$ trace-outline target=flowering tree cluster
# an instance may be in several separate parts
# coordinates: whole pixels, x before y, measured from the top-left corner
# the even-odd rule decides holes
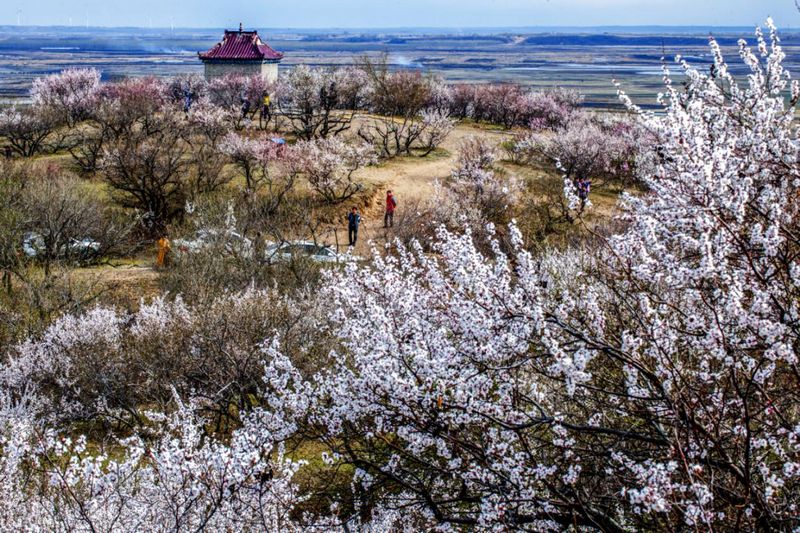
[[[519,138],[515,144],[515,150],[525,153],[528,160],[544,159],[551,164],[559,166],[566,178],[571,180],[583,177],[597,181],[613,179],[630,182],[635,174],[637,153],[641,152],[636,135],[627,135],[628,131],[637,129],[626,120],[603,120],[585,112],[575,115],[565,127],[552,132],[531,131]]]
[[[16,134],[9,137],[22,155],[33,155],[51,135],[54,128],[65,126],[65,143],[78,167],[85,173],[101,172],[113,191],[114,197],[122,206],[140,210],[149,232],[158,233],[181,212],[186,199],[196,194],[212,192],[230,179],[223,173],[223,162],[218,156],[216,143],[229,127],[229,114],[221,107],[213,106],[207,97],[199,98],[198,111],[186,122],[178,121],[172,106],[176,82],[189,91],[206,92],[198,80],[180,79],[170,83],[154,78],[125,79],[121,82],[99,85],[99,72],[85,69],[67,71],[38,80],[33,89],[34,104],[27,114],[7,110],[9,124]],[[23,123],[31,122],[31,127],[21,127]]]
[[[466,118],[498,124],[510,129],[515,126],[530,126],[536,130],[551,129],[565,126],[581,104],[582,98],[577,91],[558,88],[541,91],[532,91],[515,83],[478,85],[464,84],[455,85],[449,89],[448,98],[452,115],[462,119]]]
[[[0,369],[0,477],[1,481],[0,528],[14,530],[73,530],[136,531],[155,527],[172,530],[216,530],[305,531],[312,527],[334,532],[361,524],[355,516],[307,517],[295,511],[309,496],[300,494],[293,478],[302,463],[288,458],[283,444],[296,430],[288,420],[295,407],[281,401],[280,391],[288,386],[281,370],[285,360],[264,337],[279,333],[285,350],[301,345],[304,351],[321,336],[313,327],[299,327],[315,317],[301,301],[290,302],[273,291],[251,291],[220,297],[209,307],[192,308],[180,301],[158,299],[131,314],[99,307],[83,316],[58,319],[41,337],[16,346]],[[85,419],[93,414],[128,423],[124,436],[98,443],[60,431],[68,421]],[[373,526],[363,524],[366,531],[400,522],[399,516],[382,512]],[[221,434],[219,420],[233,412],[241,413],[234,427]],[[162,411],[138,411],[144,404]],[[233,411],[228,401],[243,402]],[[265,323],[275,328],[265,332]],[[181,399],[192,394],[192,402]]]
[[[562,90],[532,92],[512,84],[448,87],[437,79],[409,71],[391,71],[385,61],[376,63],[366,62],[359,68],[324,69],[301,66],[292,70],[277,83],[270,83],[259,76],[224,76],[208,82],[197,76],[180,76],[167,80],[152,78],[129,79],[101,86],[99,72],[94,69],[71,69],[36,80],[32,92],[33,106],[7,110],[0,117],[0,129],[14,151],[27,158],[47,148],[67,147],[80,168],[88,174],[97,171],[105,146],[140,129],[152,134],[161,113],[183,110],[204,133],[211,117],[216,139],[222,136],[219,128],[243,129],[261,111],[264,96],[269,94],[276,110],[274,127],[288,127],[301,141],[334,136],[349,129],[358,110],[366,110],[376,115],[358,130],[363,139],[375,145],[384,157],[416,153],[427,155],[441,143],[453,127],[453,118],[469,118],[502,124],[507,127],[530,124],[536,129],[562,127],[581,100],[578,95]],[[209,182],[212,191],[221,173],[211,163],[211,152],[206,150],[199,156],[202,161],[199,182]],[[258,120],[262,130],[269,126],[266,121]],[[62,131],[63,139],[54,134]]]
[[[627,187],[643,186],[639,177],[653,171],[653,148],[656,144],[654,136],[636,122],[628,118],[610,118],[598,117],[586,112],[574,112],[570,121],[561,127],[550,130],[541,130],[533,126],[524,133],[518,134],[508,149],[512,161],[523,164],[544,163],[558,169],[562,174],[565,185],[566,196],[554,190],[555,198],[549,198],[549,203],[556,207],[560,217],[569,222],[575,219],[575,209],[581,212],[585,206],[592,203],[587,197],[580,201],[577,195],[578,180],[590,180],[593,191],[612,182]]]
[[[231,416],[232,406],[245,411],[262,388],[264,352],[261,345],[271,333],[263,330],[266,323],[284,339],[286,350],[291,353],[296,345],[312,346],[315,341],[308,337],[311,328],[301,327],[316,315],[306,303],[291,301],[274,291],[250,290],[230,296],[216,297],[202,306],[190,307],[180,297],[171,302],[159,297],[132,314],[100,306],[79,317],[68,315],[57,320],[38,337],[22,343],[9,353],[9,361],[3,366],[0,381],[9,393],[34,385],[43,402],[38,415],[45,419],[68,421],[98,417],[109,417],[133,427],[142,419],[142,406],[168,406],[176,393],[185,398],[191,395],[202,402],[202,409],[218,427],[224,427]]]

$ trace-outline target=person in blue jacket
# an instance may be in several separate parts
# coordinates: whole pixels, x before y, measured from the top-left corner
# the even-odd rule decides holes
[[[348,215],[348,237],[350,246],[355,246],[357,239],[358,232],[359,226],[361,222],[361,217],[358,212],[358,207],[353,207],[351,211]]]

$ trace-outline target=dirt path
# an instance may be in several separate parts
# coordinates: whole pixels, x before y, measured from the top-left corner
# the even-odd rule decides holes
[[[434,184],[437,180],[441,181],[449,177],[455,165],[461,143],[470,136],[491,137],[498,145],[512,136],[507,132],[489,131],[472,126],[466,126],[460,125],[451,133],[440,147],[447,154],[443,155],[433,154],[425,158],[413,157],[396,158],[378,166],[368,168],[363,171],[361,175],[367,181],[378,185],[382,190],[391,189],[400,202],[424,199],[433,192]]]
[[[373,204],[362,209],[363,222],[359,236],[359,241],[354,252],[358,255],[366,257],[370,255],[369,241],[376,243],[384,242],[392,236],[383,229],[384,203],[385,191],[392,190],[399,203],[398,212],[419,200],[424,200],[434,193],[434,185],[437,181],[441,182],[448,178],[455,167],[461,144],[467,137],[476,136],[490,138],[498,145],[512,136],[509,132],[488,130],[469,125],[459,125],[450,134],[437,152],[425,157],[399,157],[376,166],[363,169],[357,176],[378,189]],[[329,231],[340,244],[340,251],[346,250],[347,228],[341,225],[329,227]]]

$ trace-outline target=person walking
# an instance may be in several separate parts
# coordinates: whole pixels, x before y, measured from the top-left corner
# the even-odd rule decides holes
[[[269,93],[265,91],[262,97],[262,106],[260,118],[260,126],[263,130],[269,123],[271,119],[271,98]]]
[[[387,190],[386,205],[384,220],[384,228],[393,227],[393,219],[395,210],[397,206],[397,202],[391,190]]]
[[[353,207],[351,211],[348,215],[348,232],[349,246],[353,247],[356,243],[357,239],[359,226],[361,222],[361,217],[359,213],[357,207]]]

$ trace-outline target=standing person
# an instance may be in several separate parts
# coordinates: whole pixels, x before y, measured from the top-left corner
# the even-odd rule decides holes
[[[358,207],[353,207],[351,211],[348,215],[348,232],[349,246],[355,246],[357,239],[358,232],[359,226],[361,222],[361,217],[358,212]]]
[[[243,90],[240,95],[241,109],[241,118],[246,119],[250,109],[250,102],[247,96],[246,91]]]
[[[270,108],[271,104],[271,100],[269,92],[265,91],[262,97],[262,107],[261,114],[260,118],[263,123],[263,126],[260,122],[260,126],[264,129],[268,125],[271,119],[271,112]]]
[[[193,101],[193,95],[191,89],[187,86],[183,89],[184,105],[184,114],[188,115],[192,105]]]
[[[156,266],[158,269],[165,267],[167,255],[171,248],[170,243],[166,236],[167,235],[162,235],[157,241],[158,253],[156,261]]]
[[[579,178],[577,184],[577,190],[578,196],[581,202],[581,212],[584,209],[590,193],[591,187],[591,181],[586,178]]]
[[[397,202],[391,190],[387,190],[386,205],[384,220],[384,228],[393,227],[393,220],[394,214],[397,204]]]

